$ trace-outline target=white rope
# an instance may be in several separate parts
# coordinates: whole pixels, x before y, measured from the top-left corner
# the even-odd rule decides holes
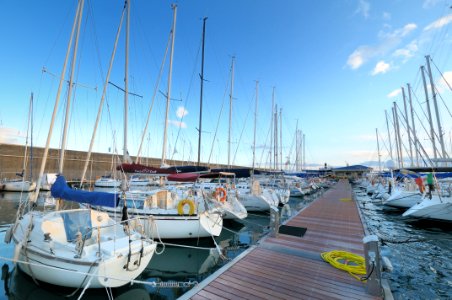
[[[91,276],[88,282],[82,291],[79,297],[78,296],[78,300],[80,300],[83,296],[85,292],[90,285],[93,278],[93,276]]]

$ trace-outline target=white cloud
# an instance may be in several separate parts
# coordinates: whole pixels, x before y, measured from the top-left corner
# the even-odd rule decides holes
[[[382,60],[377,63],[374,69],[371,74],[374,76],[375,75],[379,74],[383,74],[390,70],[391,67],[390,64],[387,63]]]
[[[178,127],[183,128],[187,128],[187,126],[185,122],[172,120],[168,120],[168,124]]]
[[[391,14],[388,12],[383,12],[383,16],[382,14],[383,20],[387,20],[386,21],[391,19]]]
[[[452,85],[452,71],[446,71],[445,73],[444,71],[438,82],[436,88],[438,89],[439,93],[442,93],[446,91],[451,91]]]
[[[17,129],[11,128],[0,127],[0,145],[1,143],[8,144],[21,144],[25,143],[25,140],[26,134]]]
[[[382,56],[386,54],[390,51],[397,47],[408,34],[417,28],[417,25],[413,23],[410,23],[401,28],[395,30],[391,32],[385,32],[383,31],[379,32],[378,37],[380,39],[380,43],[374,46],[363,45],[358,47],[352,54],[348,57],[347,64],[350,68],[354,70],[359,68],[370,59],[378,56]]]
[[[448,15],[443,17],[431,23],[424,28],[424,31],[427,31],[441,28],[452,22],[452,14],[450,14]]]
[[[184,108],[186,107],[180,106],[179,106],[176,112],[176,114],[178,118],[182,118],[188,114],[188,111]]]
[[[394,51],[393,55],[397,57],[401,57],[405,59],[406,60],[414,56],[414,55],[418,50],[418,45],[417,40],[414,40],[411,42],[403,48],[400,48]]]
[[[401,89],[397,89],[391,92],[386,96],[389,98],[393,98],[401,94]]]
[[[356,14],[360,14],[364,16],[367,19],[369,17],[370,3],[364,0],[360,0],[358,4],[358,7],[355,12]]]

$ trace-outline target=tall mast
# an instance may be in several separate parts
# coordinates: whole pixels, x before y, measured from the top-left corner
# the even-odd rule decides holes
[[[400,140],[400,136],[398,128],[398,122],[397,111],[397,107],[395,102],[393,102],[393,106],[392,109],[394,126],[395,136],[395,143],[397,154],[398,166],[399,168],[403,167],[401,164],[402,159],[401,156],[402,156],[400,152],[400,145],[401,141]]]
[[[298,118],[296,123],[295,140],[295,172],[298,172],[299,158],[299,141],[298,124]]]
[[[279,117],[280,123],[280,137],[279,135],[280,139],[280,165],[281,171],[283,167],[282,156],[282,108],[280,108],[280,113]]]
[[[167,133],[168,120],[170,100],[171,86],[172,72],[172,68],[174,49],[174,44],[176,28],[176,24],[177,6],[176,4],[172,4],[171,7],[173,10],[173,23],[171,31],[172,35],[171,36],[172,41],[171,42],[170,60],[169,65],[168,79],[167,98],[166,109],[164,129],[163,143],[162,152],[162,158],[161,162],[162,166],[165,165],[166,155]]]
[[[429,101],[427,86],[425,76],[425,70],[424,66],[421,66],[421,72],[423,81],[424,89],[426,100],[428,115],[430,127],[430,137],[432,142],[435,165],[437,165],[437,152],[435,140],[435,134],[433,126],[432,119],[431,111]]]
[[[259,81],[256,81],[256,97],[255,104],[254,123],[254,128],[253,147],[253,156],[252,167],[254,173],[255,165],[255,161],[256,143],[256,136],[257,122],[257,118],[258,100],[258,87]]]
[[[232,57],[231,70],[231,78],[230,97],[230,101],[229,118],[229,122],[228,141],[228,167],[231,168],[230,156],[231,152],[231,135],[232,115],[232,103],[233,97],[234,77],[234,66],[235,56]]]
[[[199,167],[200,163],[201,146],[202,126],[202,115],[203,97],[203,93],[204,73],[204,62],[205,42],[205,30],[207,17],[204,17],[203,20],[202,42],[202,59],[201,64],[200,85],[200,108],[199,125],[199,129],[198,150],[198,159],[197,164]]]
[[[391,160],[393,160],[393,153],[392,149],[391,136],[389,127],[387,111],[385,110],[386,123],[387,127],[388,134],[389,148],[389,152]]]
[[[411,162],[410,166],[413,166],[413,154],[411,138],[410,127],[408,116],[408,113],[406,100],[405,91],[403,87],[401,87],[402,91],[404,106],[404,111],[405,113],[404,118],[406,122],[407,127],[408,139],[410,154],[410,162]]]
[[[378,160],[379,164],[379,170],[381,173],[381,159],[380,150],[379,141],[378,130],[376,127],[376,131],[377,145]]]
[[[269,169],[271,170],[273,166],[272,159],[274,143],[273,137],[274,135],[273,131],[272,133],[274,126],[274,97],[275,87],[273,87],[272,95],[271,114],[271,122],[270,139],[271,137],[270,146],[270,164]]]
[[[82,2],[81,10],[77,20],[77,28],[76,32],[75,41],[70,69],[69,86],[68,85],[67,99],[64,126],[60,153],[59,170],[60,175],[63,173],[64,159],[67,140],[67,134],[69,122],[70,107],[71,101],[73,82],[73,80],[75,69],[77,54],[78,45],[80,29],[84,2]]]
[[[306,158],[305,160],[306,156],[305,154],[306,152],[306,140],[305,135],[306,134],[302,133],[302,170],[305,169],[306,169]]]
[[[59,85],[57,93],[51,120],[48,134],[42,160],[41,163],[40,170],[37,182],[37,186],[34,195],[29,199],[33,202],[36,202],[39,194],[40,189],[46,163],[52,135],[56,116],[58,109],[60,97],[66,71],[67,65],[68,60],[77,23],[78,19],[81,15],[83,10],[84,0],[80,0],[78,4],[76,14],[73,25],[70,38],[67,49],[64,63],[60,78]]]
[[[438,134],[443,158],[446,158],[447,156],[444,143],[443,134],[439,113],[436,96],[435,87],[432,75],[430,64],[430,59],[431,59],[429,55],[428,55],[424,58],[426,58],[429,75],[431,89],[432,95],[435,111],[437,123]]]
[[[274,116],[274,168],[272,169],[277,170],[278,162],[278,121],[277,105],[275,105]]]
[[[419,155],[418,142],[417,138],[416,133],[414,118],[414,109],[412,104],[411,87],[409,83],[407,83],[408,96],[410,108],[411,116],[411,123],[412,127],[411,127],[413,135],[414,148],[416,159],[416,166],[419,166]]]
[[[93,148],[96,135],[99,122],[101,118],[103,105],[105,101],[107,89],[108,84],[112,69],[116,51],[122,26],[127,5],[126,2],[123,10],[118,28],[114,45],[113,51],[111,55],[109,66],[106,77],[104,83],[103,90],[94,127],[89,147],[82,174],[80,182],[80,188],[84,184],[85,177]]]
[[[128,73],[129,51],[129,42],[130,20],[130,0],[126,0],[125,4],[127,11],[126,30],[125,43],[126,41],[125,50],[125,64],[124,87],[124,131],[123,158],[123,162],[127,162],[128,160],[127,138],[128,132],[128,93],[129,95],[128,88]]]
[[[33,179],[33,92],[31,93],[30,104],[30,137],[31,135],[30,142],[30,175],[29,173],[30,183]]]

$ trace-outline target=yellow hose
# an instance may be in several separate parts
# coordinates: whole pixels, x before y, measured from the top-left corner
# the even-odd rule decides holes
[[[356,275],[365,275],[366,273],[365,259],[361,256],[349,252],[338,250],[332,250],[334,251],[325,252],[321,253],[321,257],[327,262],[336,268],[346,271],[355,278],[361,281],[361,277]]]

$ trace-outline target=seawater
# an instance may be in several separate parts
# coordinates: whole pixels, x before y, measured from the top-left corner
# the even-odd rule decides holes
[[[375,234],[379,237],[381,254],[389,259],[393,267],[393,272],[383,272],[382,277],[388,279],[395,299],[452,299],[452,222],[440,222],[429,220],[423,220],[407,219],[402,217],[403,210],[391,209],[382,205],[381,200],[374,199],[358,189],[354,189],[357,201],[370,233]]]
[[[209,238],[182,240],[164,240],[165,246],[159,246],[158,251],[163,251],[161,255],[154,254],[149,265],[133,285],[128,285],[107,291],[103,289],[89,289],[83,293],[83,299],[109,299],[107,292],[116,299],[176,299],[197,284],[254,244],[264,235],[270,231],[270,214],[250,212],[247,218],[241,221],[225,220],[221,235],[215,239]],[[15,219],[18,205],[21,200],[26,200],[27,194],[0,192],[0,258],[2,266],[2,279],[3,283],[0,288],[0,299],[78,299],[84,288],[78,290],[60,287],[44,283],[35,283],[32,278],[20,271],[10,260],[13,256],[14,244],[4,244],[5,231]],[[284,221],[291,217],[318,197],[322,191],[313,195],[302,198],[291,198],[288,204],[279,208],[280,220]],[[38,210],[53,204],[49,192],[41,192],[38,201]]]

